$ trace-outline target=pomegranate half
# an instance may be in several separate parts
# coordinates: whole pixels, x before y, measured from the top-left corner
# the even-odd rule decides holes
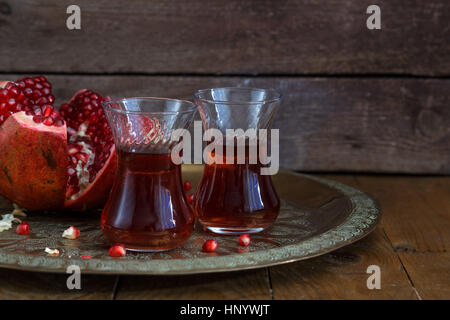
[[[0,194],[22,207],[31,211],[40,210],[56,210],[60,209],[83,210],[102,207],[106,201],[111,187],[116,167],[116,156],[113,138],[101,105],[105,98],[90,90],[81,90],[67,103],[62,105],[58,110],[54,108],[54,97],[51,90],[51,85],[44,76],[22,78],[14,82],[0,81]]]

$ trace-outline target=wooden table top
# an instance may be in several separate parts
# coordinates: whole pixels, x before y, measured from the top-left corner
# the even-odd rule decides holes
[[[382,221],[375,231],[363,240],[334,252],[309,260],[273,267],[241,272],[184,276],[110,276],[82,275],[82,290],[68,290],[66,286],[67,275],[26,272],[0,269],[0,299],[450,299],[450,254],[448,250],[450,242],[450,177],[434,177],[379,175],[321,175],[321,176],[339,181],[367,192],[378,200],[383,212]],[[381,270],[381,289],[368,290],[366,283],[368,276],[367,267],[371,265],[378,265]]]

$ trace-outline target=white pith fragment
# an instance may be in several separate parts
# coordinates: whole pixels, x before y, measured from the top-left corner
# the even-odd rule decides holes
[[[62,237],[66,238],[67,239],[73,240],[77,239],[77,234],[75,228],[71,226],[63,232]]]
[[[12,214],[6,214],[2,216],[2,220],[0,220],[0,232],[7,230],[9,230],[11,227],[12,229],[12,223],[15,222],[21,223],[21,220],[13,216],[15,215]]]
[[[79,197],[84,190],[89,186],[89,181],[90,175],[88,169],[94,162],[95,154],[87,143],[81,141],[77,143],[83,146],[81,152],[88,154],[88,159],[85,165],[83,167],[83,161],[79,160],[75,169],[77,175],[79,187],[79,192],[73,195],[70,199],[73,200]]]
[[[26,209],[22,208],[16,204],[14,202],[13,204],[14,210],[12,212],[13,215],[16,216],[23,217],[27,217],[26,213],[24,212],[25,210]]]
[[[47,247],[46,246],[45,251],[49,256],[59,256],[60,253],[58,249],[51,249]]]
[[[79,160],[75,169],[77,176],[78,180],[79,192],[71,196],[69,200],[74,200],[78,198],[89,185],[90,175],[88,169],[94,162],[95,158],[95,154],[92,150],[90,145],[83,141],[79,141],[79,139],[86,139],[90,140],[90,136],[86,133],[89,123],[84,121],[79,127],[77,132],[71,134],[70,138],[70,142],[76,143],[82,146],[82,150],[79,152],[85,152],[88,156],[87,162],[83,167],[83,161]]]
[[[86,134],[87,129],[89,124],[88,122],[84,122],[79,126],[78,131],[77,131],[73,134],[71,134],[70,138],[70,142],[76,142],[80,139],[79,138],[83,139],[86,138],[90,140],[90,136]]]

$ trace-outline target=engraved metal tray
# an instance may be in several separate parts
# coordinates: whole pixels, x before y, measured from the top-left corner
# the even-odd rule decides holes
[[[65,273],[68,265],[79,265],[83,273],[103,274],[150,274],[154,275],[185,274],[231,271],[264,267],[306,259],[327,253],[356,241],[370,233],[378,223],[381,213],[374,200],[362,192],[348,186],[322,178],[285,171],[281,171],[272,178],[282,203],[279,217],[273,226],[261,233],[251,235],[252,244],[248,247],[240,247],[235,236],[219,236],[205,232],[198,224],[191,238],[182,246],[171,251],[156,253],[138,253],[128,252],[126,256],[121,258],[113,258],[108,255],[109,246],[102,234],[99,224],[100,212],[60,213],[30,213],[25,220],[31,224],[31,232],[27,237],[15,234],[15,226],[11,229],[0,233],[0,267],[43,272],[58,272]],[[201,177],[203,166],[188,165],[183,167],[183,178],[192,182],[195,188]],[[80,228],[81,234],[77,240],[68,240],[61,237],[62,233],[70,224]],[[216,239],[219,245],[216,253],[202,253],[201,248],[203,241],[210,238]],[[46,247],[59,249],[61,253],[58,257],[47,256],[44,251]],[[93,259],[82,259],[81,255],[90,255]],[[9,212],[2,209],[1,214]]]

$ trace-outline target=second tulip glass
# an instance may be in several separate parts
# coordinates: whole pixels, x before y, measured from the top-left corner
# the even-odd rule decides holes
[[[245,150],[245,161],[239,164],[235,157],[225,156],[223,163],[213,163],[205,165],[204,173],[194,198],[194,211],[200,222],[205,228],[214,233],[227,234],[254,233],[262,231],[269,226],[276,220],[280,207],[280,202],[272,182],[270,175],[261,175],[260,170],[264,166],[259,160],[255,163],[249,162],[249,141],[246,141]],[[197,91],[194,96],[197,105],[201,116],[204,130],[217,129],[223,134],[225,147],[231,140],[227,140],[227,129],[241,129],[245,131],[249,129],[270,129],[272,120],[280,102],[280,95],[273,90],[242,88],[217,88]]]
[[[183,191],[181,173],[181,166],[173,163],[171,157],[171,150],[174,144],[170,138],[175,129],[188,128],[196,111],[195,105],[187,101],[159,98],[129,98],[120,100],[104,102],[105,113],[113,133],[118,157],[118,166],[112,190],[101,217],[101,226],[104,233],[111,242],[124,244],[127,249],[138,251],[161,251],[175,248],[187,240],[193,231],[194,219],[192,210]]]

